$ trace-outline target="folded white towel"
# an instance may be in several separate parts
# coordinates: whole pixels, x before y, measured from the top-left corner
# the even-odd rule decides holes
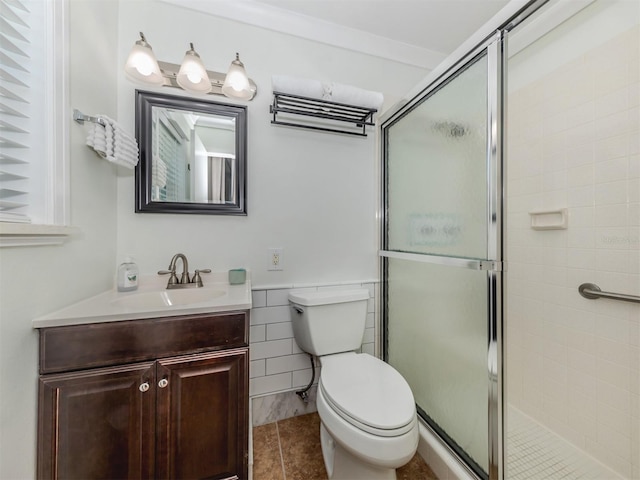
[[[344,104],[357,106],[379,110],[384,100],[382,93],[373,91],[366,90],[352,86],[337,83],[333,83],[331,87],[331,101]]]
[[[114,156],[121,156],[130,158],[131,162],[137,163],[138,153],[137,149],[123,148],[125,147],[117,146],[114,152]]]
[[[331,82],[325,82],[327,83],[323,83],[323,93],[322,98],[323,100],[332,101],[332,89],[333,83]]]
[[[100,124],[95,124],[95,127],[93,131],[93,142],[100,141],[105,141],[105,126],[104,126]]]
[[[123,158],[115,156],[110,156],[105,158],[107,159],[107,160],[115,164],[128,168],[134,168],[135,164]]]
[[[139,160],[139,151],[137,142],[135,138],[127,133],[124,128],[112,119],[106,116],[101,116],[105,121],[106,126],[105,131],[105,137],[108,139],[107,144],[107,159],[112,162],[130,168],[134,168],[137,164]]]
[[[122,133],[116,132],[114,139],[114,147],[119,147],[137,152],[138,151],[138,147],[137,143],[128,136],[123,135]]]
[[[131,157],[135,157],[137,159],[139,152],[137,145],[121,139],[117,135],[114,144],[114,155],[127,155]]]
[[[282,93],[318,99],[322,99],[324,91],[322,81],[282,75],[272,75],[272,87],[274,92]]]
[[[138,164],[138,155],[127,152],[117,151],[114,155],[116,162],[123,162],[130,165],[134,167]]]
[[[94,150],[99,156],[103,158],[107,158],[107,156],[106,152],[102,149],[98,147],[95,147]]]
[[[379,92],[371,91],[348,85],[332,82],[322,82],[322,81],[283,75],[272,75],[272,82],[273,92],[295,95],[315,99],[330,101],[338,103],[380,110],[384,100],[383,94]]]
[[[86,144],[90,147],[94,149],[103,159],[106,155],[107,148],[106,147],[106,142],[104,132],[105,127],[103,125],[96,123],[92,123],[90,127],[89,133],[86,139]]]
[[[117,122],[104,115],[99,115],[103,123],[92,122],[86,140],[86,144],[102,157],[111,162],[127,168],[135,168],[139,160],[139,152],[136,139],[128,134]]]
[[[91,123],[88,135],[86,139],[86,144],[91,147],[95,146],[94,145],[94,140],[96,125],[95,123]]]
[[[115,150],[114,145],[114,136],[113,125],[111,120],[105,117],[105,136],[107,148],[106,152],[109,157],[113,156]]]

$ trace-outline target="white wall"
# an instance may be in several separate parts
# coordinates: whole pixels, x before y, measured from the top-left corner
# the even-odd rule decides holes
[[[143,272],[153,272],[166,267],[171,256],[180,250],[188,255],[192,267],[225,268],[243,266],[254,269],[254,283],[273,284],[283,282],[374,278],[376,274],[376,136],[361,139],[272,127],[269,123],[270,77],[273,72],[333,80],[385,92],[389,105],[426,73],[422,70],[254,28],[153,1],[70,0],[70,106],[88,114],[105,113],[134,131],[134,86],[125,80],[121,70],[126,54],[142,29],[160,59],[179,63],[192,40],[209,69],[225,71],[237,49],[260,90],[257,98],[249,104],[249,142],[248,217],[229,218],[212,216],[134,214],[133,174],[101,160],[85,146],[86,128],[71,122],[71,221],[81,232],[62,246],[5,248],[0,251],[0,478],[22,479],[35,478],[37,393],[37,332],[31,328],[31,319],[113,287],[116,266],[125,254],[135,254]],[[264,268],[267,246],[284,246],[285,272],[267,274]]]
[[[118,178],[118,258],[130,253],[135,256],[142,272],[152,273],[167,266],[172,255],[178,252],[186,253],[191,267],[223,269],[241,267],[250,268],[254,285],[275,285],[372,279],[377,277],[377,246],[376,209],[377,204],[376,141],[374,128],[366,139],[270,125],[271,74],[284,74],[334,81],[383,92],[389,106],[425,74],[423,70],[203,14],[155,1],[137,1],[121,3],[119,56],[122,64],[139,31],[143,32],[160,60],[179,63],[188,47],[188,42],[192,42],[209,70],[225,71],[237,51],[258,88],[258,96],[248,104],[248,217],[236,217],[192,215],[134,214],[134,176]],[[120,75],[119,80],[118,119],[127,127],[133,129],[135,86]],[[284,247],[284,271],[266,272],[268,247]],[[225,97],[208,96],[213,100],[234,103]],[[164,89],[165,94],[182,94],[178,89]]]
[[[71,221],[81,232],[62,246],[2,248],[0,255],[0,479],[35,479],[36,438],[38,334],[31,326],[32,319],[109,288],[113,285],[116,244],[116,171],[114,166],[102,160],[84,145],[87,129],[69,119],[71,136],[70,151]],[[88,114],[101,113],[116,117],[116,52],[112,47],[117,41],[118,3],[106,0],[88,2],[70,1],[70,105]]]

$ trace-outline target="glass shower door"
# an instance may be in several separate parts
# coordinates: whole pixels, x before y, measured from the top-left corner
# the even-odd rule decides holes
[[[385,359],[405,377],[412,388],[420,414],[437,434],[481,477],[487,478],[497,463],[495,443],[489,440],[497,430],[497,372],[489,370],[488,365],[496,365],[496,317],[500,283],[498,183],[496,124],[498,120],[498,64],[500,41],[496,38],[471,56],[467,63],[383,124],[384,158],[384,245],[382,250],[384,278]]]

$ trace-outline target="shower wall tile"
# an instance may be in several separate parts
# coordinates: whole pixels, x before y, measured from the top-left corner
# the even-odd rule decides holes
[[[250,340],[250,396],[254,398],[289,391],[307,386],[312,376],[309,356],[298,347],[294,338],[288,303],[288,295],[291,290],[343,290],[356,287],[368,289],[370,296],[367,307],[366,327],[361,351],[374,355],[377,350],[378,321],[377,302],[377,282],[349,282],[335,284],[292,286],[288,288],[257,288],[252,292],[253,306],[251,313]],[[316,384],[320,369],[319,362],[316,361]]]
[[[577,286],[585,282],[597,283],[605,291],[640,293],[640,167],[640,27],[636,27],[508,96],[509,122],[507,161],[507,281],[506,360],[508,403],[557,432],[625,478],[640,478],[640,305],[606,300],[587,300],[578,295]],[[529,211],[568,207],[569,225],[567,230],[533,231],[529,224]]]

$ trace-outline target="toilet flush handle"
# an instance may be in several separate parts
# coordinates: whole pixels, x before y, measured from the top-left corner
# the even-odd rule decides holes
[[[292,305],[292,308],[299,314],[303,314],[304,312],[304,310],[300,307],[296,305]]]

